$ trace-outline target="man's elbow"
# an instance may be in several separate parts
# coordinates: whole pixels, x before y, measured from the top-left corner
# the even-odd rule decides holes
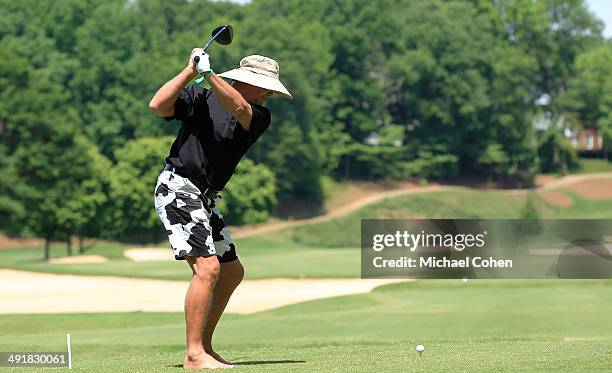
[[[170,110],[165,110],[159,106],[159,105],[155,100],[151,100],[149,104],[149,108],[154,115],[162,117],[171,115],[172,114],[167,112]]]
[[[153,99],[149,102],[149,108],[153,113],[157,113],[155,112],[159,111],[159,106],[157,102]]]
[[[250,124],[252,116],[252,108],[247,102],[246,106],[241,105],[234,111],[234,115],[235,117],[241,124],[244,129],[249,130],[250,128]]]
[[[236,117],[252,116],[252,108],[250,104],[248,102],[244,101],[244,102],[238,105],[234,112],[234,113]]]

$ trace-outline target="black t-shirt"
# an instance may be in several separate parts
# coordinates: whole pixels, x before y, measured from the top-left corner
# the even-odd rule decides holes
[[[164,118],[168,120],[176,119],[182,122],[179,133],[170,150],[170,154],[166,159],[166,163],[173,165],[179,172],[184,174],[201,189],[208,187],[214,190],[221,191],[232,175],[240,160],[251,146],[270,125],[271,117],[269,110],[259,105],[251,104],[253,113],[249,131],[245,130],[237,120],[223,108],[212,90],[206,90],[197,86],[188,86],[182,90],[175,104],[175,112],[173,116]]]

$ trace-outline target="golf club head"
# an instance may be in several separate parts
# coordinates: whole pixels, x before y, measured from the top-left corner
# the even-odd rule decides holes
[[[231,43],[233,38],[233,29],[231,25],[227,24],[218,27],[213,30],[211,39],[204,45],[203,50],[205,51],[213,41],[217,41],[220,45],[227,45]],[[198,62],[196,59],[196,63]]]
[[[215,28],[212,32],[212,37],[215,38],[216,42],[217,42],[222,45],[227,45],[231,43],[233,38],[233,29],[231,25],[227,24]]]

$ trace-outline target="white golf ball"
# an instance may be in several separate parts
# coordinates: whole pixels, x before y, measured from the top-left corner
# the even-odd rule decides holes
[[[468,278],[467,277],[463,277],[462,280],[464,283],[467,282],[468,282]]]
[[[421,344],[420,344],[416,346],[416,351],[419,353],[421,353],[425,351],[425,347]]]

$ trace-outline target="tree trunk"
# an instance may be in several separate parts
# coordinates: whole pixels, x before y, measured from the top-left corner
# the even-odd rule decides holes
[[[83,237],[80,235],[78,235],[78,240],[79,254],[83,254],[85,252],[84,243]]]
[[[345,155],[344,170],[344,176],[346,179],[350,178],[350,157],[349,155]]]
[[[72,237],[69,235],[66,242],[67,244],[67,254],[68,256],[72,256]]]

